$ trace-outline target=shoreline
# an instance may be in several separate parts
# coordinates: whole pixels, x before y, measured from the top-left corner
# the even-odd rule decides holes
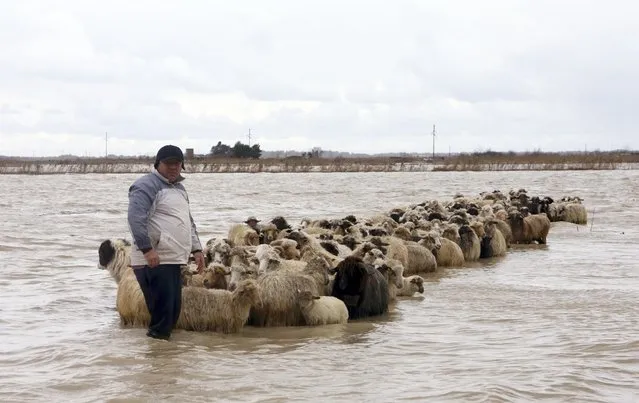
[[[185,173],[324,173],[389,172],[475,172],[540,171],[626,170],[639,170],[639,163],[620,163],[616,164],[608,163],[496,163],[474,164],[447,164],[423,162],[419,163],[407,163],[373,164],[353,161],[348,163],[330,164],[265,164],[257,162],[247,163],[185,163]],[[49,162],[45,163],[26,163],[6,165],[0,165],[0,175],[45,175],[68,174],[124,174],[147,173],[153,168],[153,163],[70,163]]]
[[[222,157],[194,156],[185,161],[186,173],[315,173],[374,172],[451,172],[514,171],[571,171],[594,170],[639,170],[639,152],[618,152],[567,153],[526,153],[522,154],[489,152],[430,158],[410,156],[370,157],[305,158],[298,156],[291,156],[284,158],[271,158],[249,159]],[[137,156],[81,157],[71,156],[44,158],[10,157],[0,155],[0,174],[34,175],[67,174],[112,174],[116,173],[131,174],[147,173],[153,168],[154,158],[146,156]]]

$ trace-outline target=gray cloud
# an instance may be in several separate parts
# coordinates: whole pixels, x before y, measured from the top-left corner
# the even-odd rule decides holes
[[[639,147],[635,106],[639,100],[639,52],[634,40],[638,30],[633,17],[638,6],[628,2],[566,1],[477,2],[359,1],[248,1],[240,3],[195,1],[180,3],[117,0],[106,3],[65,0],[57,2],[26,0],[0,3],[0,154],[51,155],[61,151],[100,154],[105,130],[113,137],[113,151],[128,154],[152,154],[160,143],[172,141],[203,153],[219,140],[228,143],[244,141],[249,127],[264,149],[310,147],[359,152],[412,151],[430,152],[432,123],[438,124],[438,151],[513,150]]]

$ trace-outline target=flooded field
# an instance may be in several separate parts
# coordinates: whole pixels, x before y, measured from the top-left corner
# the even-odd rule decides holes
[[[96,269],[98,244],[107,237],[129,237],[126,224],[127,188],[139,174],[27,175],[0,175],[5,194],[0,203],[3,218],[0,239],[0,400],[8,402],[33,401],[108,401],[112,399],[184,401],[438,401],[580,401],[629,402],[639,400],[639,186],[639,171],[480,172],[185,174],[194,216],[203,242],[253,214],[264,220],[282,214],[293,224],[306,217],[366,216],[427,199],[449,199],[457,192],[471,195],[487,190],[525,187],[530,193],[554,196],[579,195],[590,213],[588,226],[553,222],[547,246],[512,248],[506,257],[461,269],[443,269],[426,280],[424,296],[397,301],[385,317],[317,328],[245,328],[241,335],[227,335],[176,331],[170,343],[148,339],[144,329],[121,329],[115,308],[116,285],[106,272]]]

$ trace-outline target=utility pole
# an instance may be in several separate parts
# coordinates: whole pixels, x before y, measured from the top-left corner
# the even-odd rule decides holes
[[[105,132],[105,158],[108,158],[108,134],[109,133]]]
[[[251,130],[249,127],[248,138],[248,144],[250,147],[251,143]]]
[[[432,134],[433,138],[433,148],[432,155],[433,161],[435,158],[435,140],[436,134],[435,125],[433,125],[433,130]]]

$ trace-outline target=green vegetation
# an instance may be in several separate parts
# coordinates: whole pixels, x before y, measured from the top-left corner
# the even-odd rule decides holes
[[[218,141],[217,145],[213,146],[210,151],[210,156],[220,158],[246,158],[257,159],[261,157],[262,152],[259,144],[250,145],[244,144],[239,141],[232,147],[222,143],[221,141]]]

